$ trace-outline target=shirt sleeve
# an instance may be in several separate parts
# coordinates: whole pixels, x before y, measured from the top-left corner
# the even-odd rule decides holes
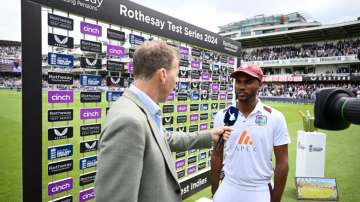
[[[224,114],[223,110],[221,110],[217,112],[214,119],[214,128],[222,126],[224,126],[224,122],[223,120]]]
[[[284,114],[279,113],[277,120],[274,125],[275,129],[274,130],[274,146],[278,146],[288,144],[292,143],[291,142],[285,118],[283,115]]]

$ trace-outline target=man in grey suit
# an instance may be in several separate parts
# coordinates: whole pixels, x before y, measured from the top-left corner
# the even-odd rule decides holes
[[[175,132],[171,133],[164,131],[161,122],[161,115],[159,103],[164,102],[175,87],[179,70],[179,56],[175,49],[164,42],[157,41],[146,42],[137,48],[134,55],[134,82],[110,108],[100,138],[97,171],[95,182],[95,197],[97,202],[177,202],[181,201],[181,190],[178,181],[174,162],[171,155],[171,151],[183,151],[195,148],[211,147],[212,143],[216,143],[222,134],[225,140],[230,136],[231,129],[225,126],[207,131],[188,133]]]

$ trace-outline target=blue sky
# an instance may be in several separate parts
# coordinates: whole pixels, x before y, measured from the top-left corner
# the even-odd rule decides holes
[[[199,0],[195,1],[191,0],[174,1],[168,0],[134,0],[134,2],[172,16],[179,19],[214,32],[218,31],[217,27],[222,25],[252,17],[259,14],[271,15],[274,14],[286,14],[298,11],[305,13],[309,17],[311,21],[315,20],[325,24],[330,24],[356,20],[360,15],[360,0],[300,0],[290,0],[286,1],[282,0],[258,0],[246,1],[224,0]],[[0,0],[1,4],[0,13],[0,40],[12,40],[19,41],[21,32],[20,27],[20,0]]]

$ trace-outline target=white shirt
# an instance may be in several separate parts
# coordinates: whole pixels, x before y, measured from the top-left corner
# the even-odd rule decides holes
[[[270,107],[263,105],[259,99],[257,104],[253,111],[245,118],[240,111],[233,128],[234,130],[225,145],[224,152],[225,153],[224,166],[225,180],[241,189],[248,190],[263,190],[267,189],[273,175],[272,160],[273,147],[290,143],[290,140],[285,119],[282,113]],[[224,126],[224,117],[226,110],[222,110],[216,114],[213,127]]]

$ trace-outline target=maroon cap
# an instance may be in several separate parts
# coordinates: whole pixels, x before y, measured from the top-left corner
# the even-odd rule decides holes
[[[232,74],[231,72],[230,77],[234,78],[238,77],[240,73],[244,73],[256,78],[261,81],[262,81],[263,76],[263,72],[262,72],[261,68],[256,65],[252,64],[247,64],[237,68]]]

